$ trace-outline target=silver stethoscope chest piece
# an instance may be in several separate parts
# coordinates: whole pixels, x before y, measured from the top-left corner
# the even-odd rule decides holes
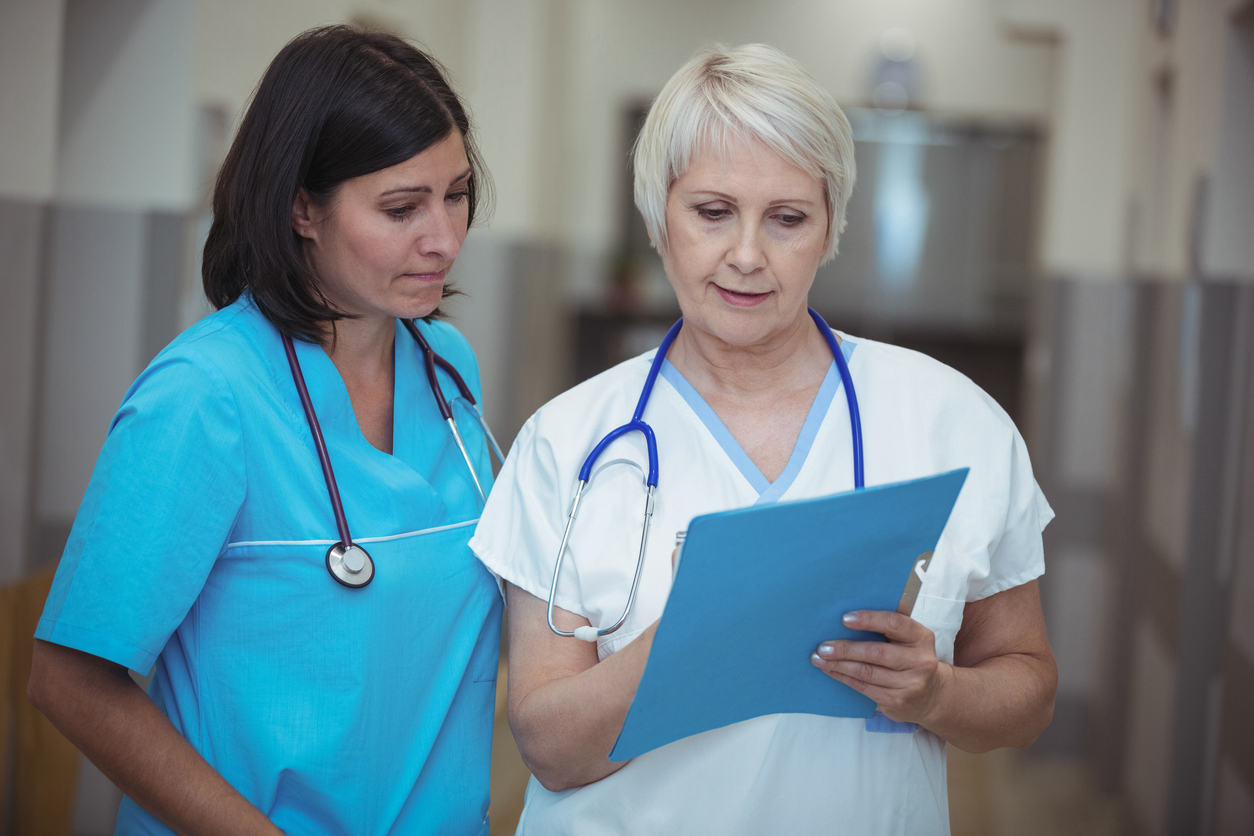
[[[326,444],[305,382],[291,337],[281,333],[281,339],[296,389],[309,427],[326,485],[340,540],[329,548],[326,554],[326,569],[336,581],[349,588],[362,588],[374,579],[375,566],[369,554],[352,540]],[[481,499],[486,502],[486,496],[449,404],[440,387],[436,374],[437,367],[444,370],[457,387],[459,394],[471,407],[471,414],[479,424],[498,461],[503,463],[501,452],[486,423],[471,391],[452,364],[436,354],[412,320],[403,320],[403,324],[412,335],[422,352],[428,380],[441,415],[450,427],[453,438],[469,470],[472,481]]]
[[[354,544],[345,548],[342,543],[336,543],[329,548],[326,554],[326,564],[329,572],[336,581],[347,587],[360,588],[370,583],[374,576],[374,564],[368,553],[360,545]]]

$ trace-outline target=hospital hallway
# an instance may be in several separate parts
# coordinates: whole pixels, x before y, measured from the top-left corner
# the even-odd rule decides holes
[[[1018,429],[1053,518],[1045,528],[1041,605],[1059,676],[1052,723],[1028,749],[947,755],[952,833],[966,836],[1254,836],[1254,238],[1254,0],[177,0],[0,0],[0,494],[0,836],[108,836],[123,794],[26,699],[36,627],[112,420],[129,388],[166,344],[213,312],[201,277],[215,182],[261,74],[283,45],[307,28],[337,23],[400,36],[433,52],[465,104],[496,197],[460,243],[441,310],[473,350],[487,423],[507,451],[533,412],[573,386],[656,347],[680,314],[678,298],[634,200],[630,154],[650,106],[672,74],[704,45],[768,43],[797,60],[848,116],[857,171],[837,256],[817,268],[806,302],[840,333],[912,349],[953,367],[982,388]],[[491,775],[491,834],[513,834],[528,777],[505,722],[505,660],[500,661]],[[301,496],[327,498],[314,460]],[[306,515],[330,537],[337,527],[329,507]],[[318,553],[312,575],[335,590]]]
[[[954,836],[997,836],[1001,834],[1020,834],[1024,836],[1119,836],[1130,831],[1118,802],[1094,792],[1092,777],[1083,764],[1067,758],[1040,758],[1014,750],[1004,749],[982,755],[971,755],[950,747],[947,753],[951,826]]]

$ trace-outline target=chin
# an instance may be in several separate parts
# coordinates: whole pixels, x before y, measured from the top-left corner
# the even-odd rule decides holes
[[[393,306],[393,315],[398,318],[407,319],[423,318],[432,314],[438,307],[443,298],[442,287],[435,289],[434,293],[429,292],[412,296],[402,300],[398,300],[397,304]]]
[[[787,326],[774,313],[755,309],[731,309],[706,312],[697,312],[693,317],[685,316],[686,322],[691,321],[696,327],[730,346],[751,346],[767,340],[776,332]]]

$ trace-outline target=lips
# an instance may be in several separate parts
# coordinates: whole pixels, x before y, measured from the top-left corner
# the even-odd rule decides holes
[[[425,283],[434,283],[444,281],[447,273],[447,269],[429,272],[415,272],[405,273],[404,276]]]
[[[738,307],[753,307],[759,304],[769,296],[769,292],[756,293],[732,290],[715,284],[714,286],[722,299],[729,304]]]

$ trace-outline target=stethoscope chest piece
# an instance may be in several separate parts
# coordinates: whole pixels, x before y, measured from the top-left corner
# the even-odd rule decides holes
[[[342,585],[352,588],[364,587],[372,581],[374,576],[374,563],[369,554],[359,545],[354,544],[346,548],[342,543],[336,543],[329,548],[326,554],[326,566],[333,578]]]
[[[373,580],[375,569],[370,555],[358,545],[353,544],[327,448],[303,375],[292,338],[286,334],[280,334],[294,382],[312,437],[327,488],[340,539],[326,552],[326,567],[336,581],[349,588],[362,588]],[[503,460],[500,449],[492,435],[470,390],[453,365],[435,353],[412,320],[402,320],[422,351],[428,379],[441,414],[450,427],[455,442],[470,471],[470,475],[481,499],[487,500],[473,463],[459,430],[450,406],[440,387],[436,374],[436,367],[444,369],[457,386],[460,397],[466,400],[499,462]]]

